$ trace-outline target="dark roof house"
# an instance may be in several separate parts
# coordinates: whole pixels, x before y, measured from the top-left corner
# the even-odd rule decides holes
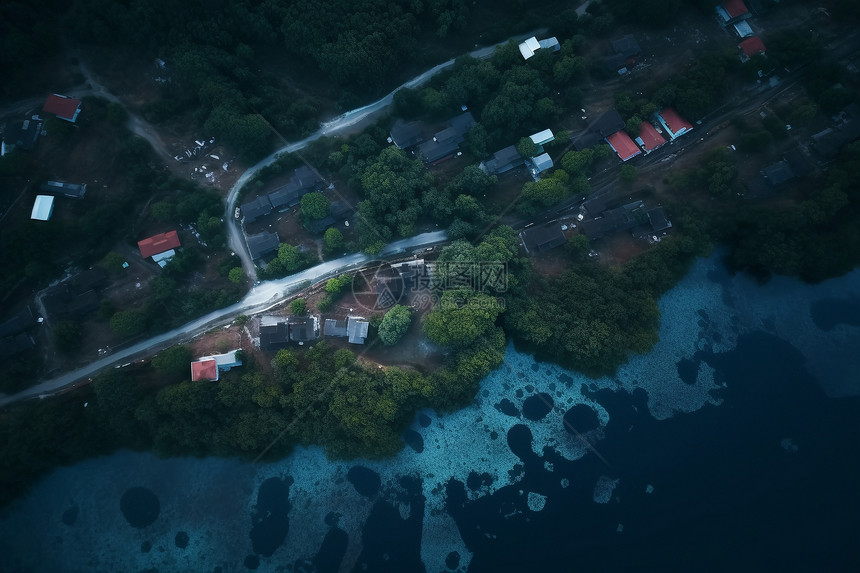
[[[241,210],[244,223],[250,223],[255,221],[259,218],[266,215],[272,211],[272,204],[267,196],[260,196],[242,205]]]
[[[40,185],[40,190],[46,192],[64,196],[64,197],[76,199],[82,199],[86,192],[86,184],[74,184],[56,181],[48,181]]]
[[[324,322],[324,335],[334,337],[345,337],[348,335],[347,328],[347,320],[326,319]]]
[[[566,239],[561,229],[560,223],[556,221],[540,225],[535,225],[520,232],[519,235],[528,254],[535,254],[552,249],[565,243]]]
[[[305,227],[312,233],[316,234],[320,234],[330,227],[336,224],[337,220],[330,215],[328,215],[322,219],[310,220],[305,223]]]
[[[641,53],[641,49],[633,34],[628,34],[620,38],[611,42],[612,49],[615,54],[619,54],[625,57],[633,57],[638,55]]]
[[[15,149],[21,149],[27,151],[34,149],[37,140],[41,132],[42,122],[38,116],[32,116],[32,118],[20,121],[11,121],[7,122],[3,133],[2,144],[2,155],[4,156],[11,151]]]
[[[605,138],[625,128],[625,123],[620,114],[614,107],[601,115],[589,124],[588,133],[599,134],[600,138]]]
[[[279,247],[280,242],[277,233],[264,231],[260,233],[246,236],[249,252],[252,260],[257,260],[270,253],[276,251]]]
[[[514,144],[494,153],[492,158],[480,164],[481,168],[486,172],[490,174],[501,174],[511,170],[524,164],[524,161]]]
[[[317,338],[319,333],[319,326],[318,317],[314,316],[306,316],[300,317],[290,316],[287,321],[289,328],[289,340],[292,342],[303,343]]]
[[[0,342],[0,359],[7,359],[18,354],[32,349],[36,346],[32,336],[26,333],[21,333],[5,339]]]
[[[449,121],[446,128],[434,135],[432,139],[421,144],[419,148],[419,154],[426,163],[438,163],[454,155],[459,149],[459,145],[465,140],[465,136],[468,131],[475,123],[474,118],[470,112],[465,112]]]
[[[53,114],[58,118],[73,123],[75,122],[80,112],[81,100],[57,94],[52,94],[47,99],[43,110],[44,112]]]
[[[648,214],[642,201],[637,201],[604,212],[598,217],[580,222],[580,230],[590,239],[597,239],[613,232],[630,229],[634,227],[648,222]]]
[[[0,324],[0,338],[4,338],[15,335],[28,329],[35,325],[36,321],[29,306],[26,306]]]
[[[405,149],[418,144],[424,141],[424,136],[422,126],[418,121],[406,122],[402,119],[398,119],[391,128],[390,133],[390,140],[398,149]]]
[[[279,349],[285,347],[289,341],[289,330],[286,317],[264,315],[261,319],[260,324],[260,348],[265,351],[270,351]]]

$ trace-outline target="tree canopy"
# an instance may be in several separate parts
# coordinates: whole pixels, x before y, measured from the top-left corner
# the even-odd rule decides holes
[[[410,325],[412,319],[410,309],[402,305],[396,305],[387,311],[379,327],[378,334],[380,339],[387,347],[396,344],[404,336]]]

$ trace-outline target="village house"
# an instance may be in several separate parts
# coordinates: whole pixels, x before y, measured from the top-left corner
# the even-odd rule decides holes
[[[656,117],[660,124],[672,140],[693,130],[692,125],[684,119],[680,117],[676,111],[672,108],[663,108]]]
[[[740,51],[739,58],[741,62],[746,62],[752,57],[758,55],[764,55],[766,52],[765,46],[760,37],[753,36],[745,39],[739,43],[738,47]]]
[[[635,63],[635,59],[641,54],[641,48],[635,38],[632,34],[629,34],[611,42],[613,54],[604,60],[604,64],[609,71],[617,72],[622,75],[627,72],[629,67]]]
[[[268,196],[258,196],[253,200],[242,204],[240,208],[241,209],[242,219],[243,223],[251,223],[255,221],[259,218],[266,215],[272,211],[273,207]]]
[[[527,253],[531,255],[547,251],[564,244],[567,240],[562,231],[561,224],[557,221],[538,225],[534,225],[520,232],[519,236]]]
[[[358,317],[350,316],[347,320],[347,332],[348,342],[354,344],[364,344],[365,341],[368,335],[369,323],[364,317]]]
[[[54,197],[47,195],[37,195],[31,213],[31,219],[36,220],[45,221],[49,220],[53,212],[54,202]]]
[[[32,118],[19,121],[8,121],[3,130],[2,142],[0,140],[0,157],[4,157],[9,153],[16,149],[30,151],[34,149],[38,138],[42,130],[42,121],[37,114],[30,117]]]
[[[619,131],[606,138],[606,141],[621,159],[621,160],[625,162],[634,157],[641,154],[642,152],[630,136],[624,131]]]
[[[525,61],[534,56],[537,51],[541,49],[551,52],[556,52],[560,50],[560,45],[556,37],[552,37],[538,41],[534,36],[519,44],[518,48]]]
[[[748,9],[743,0],[725,0],[723,3],[715,7],[715,9],[719,23],[724,27],[735,24],[751,17]]]
[[[264,232],[245,236],[250,256],[252,260],[259,260],[268,254],[278,250],[280,243],[279,236],[274,232]]]
[[[43,307],[49,316],[55,319],[65,317],[80,318],[99,308],[100,300],[96,292],[107,283],[107,273],[103,268],[96,266],[91,269],[79,273],[65,281],[50,287],[43,293],[42,298]]]
[[[625,128],[625,123],[617,109],[611,108],[589,123],[589,127],[584,131],[571,135],[571,140],[574,148],[578,151],[593,147],[602,142],[611,135]]]
[[[202,357],[191,363],[192,381],[218,381],[220,377],[220,373],[228,371],[232,368],[243,365],[238,355],[240,348],[226,353]]]
[[[418,121],[407,122],[399,118],[391,128],[388,139],[389,143],[393,143],[398,149],[406,149],[422,143],[425,139],[423,125]]]
[[[634,141],[640,146],[644,153],[646,155],[666,144],[667,142],[660,132],[649,122],[646,121],[641,123],[639,136]]]
[[[320,337],[320,316],[286,317],[265,315],[261,317],[259,332],[260,336],[259,341],[261,350],[268,351],[274,351],[285,347],[290,343],[296,343],[302,345]]]
[[[489,159],[480,163],[479,167],[486,173],[500,175],[524,164],[524,161],[514,144],[498,151]]]
[[[48,181],[40,185],[40,190],[49,193],[53,193],[56,195],[61,195],[68,198],[77,199],[82,199],[86,192],[86,184],[74,184],[56,181]]]
[[[53,94],[48,97],[42,111],[55,115],[58,118],[67,121],[71,123],[75,123],[81,110],[81,100],[58,94]]]
[[[138,242],[141,255],[144,259],[151,257],[153,261],[163,268],[176,253],[175,249],[181,246],[176,230],[165,233],[158,234]]]
[[[425,163],[436,164],[452,157],[459,152],[459,145],[465,141],[465,135],[475,123],[474,118],[470,112],[465,112],[449,121],[446,128],[436,133],[431,140],[426,141],[419,146],[419,155]]]
[[[665,215],[661,206],[647,209],[642,201],[635,201],[613,209],[602,212],[598,217],[582,221],[580,225],[581,232],[591,240],[599,239],[607,235],[621,231],[630,230],[633,237],[646,239],[650,242],[658,242],[672,225]]]

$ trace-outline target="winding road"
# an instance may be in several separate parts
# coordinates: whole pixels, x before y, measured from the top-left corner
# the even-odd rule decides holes
[[[372,260],[394,258],[406,252],[447,241],[447,236],[444,230],[422,234],[391,243],[384,248],[377,258],[357,253],[324,263],[282,279],[256,284],[241,302],[215,311],[170,331],[152,337],[75,370],[42,382],[14,395],[0,397],[0,408],[23,399],[37,397],[44,398],[102,370],[112,366],[120,368],[169,346],[191,338],[209,329],[232,322],[235,316],[260,312],[277,305],[286,297],[299,291],[307,285],[362,266]],[[241,227],[233,215],[234,206],[239,190],[261,169],[275,162],[280,154],[298,152],[319,137],[333,135],[377,117],[392,104],[394,95],[398,89],[419,87],[440,72],[454,65],[454,58],[432,68],[406,82],[375,102],[350,111],[322,124],[316,132],[301,140],[284,146],[249,168],[240,176],[227,195],[224,218],[228,227],[228,245],[240,258],[246,274],[257,283],[256,269],[249,255]],[[169,151],[152,126],[129,111],[128,127],[136,134],[147,140],[159,154],[170,157]],[[123,105],[121,101],[94,78],[88,68],[81,62],[79,66],[89,85],[84,89],[76,90],[76,95],[93,94]],[[497,46],[544,33],[545,29],[539,29],[468,53],[473,58],[489,58]]]

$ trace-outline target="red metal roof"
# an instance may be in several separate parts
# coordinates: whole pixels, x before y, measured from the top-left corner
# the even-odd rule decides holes
[[[732,19],[748,13],[748,9],[745,4],[743,0],[726,0],[722,5],[728,14]]]
[[[642,140],[645,151],[650,152],[666,143],[665,139],[654,127],[650,122],[643,122],[640,128],[640,132],[639,136]]]
[[[625,161],[641,153],[641,151],[635,143],[625,131],[619,131],[606,138],[608,142],[617,153],[621,159]]]
[[[56,94],[51,94],[47,99],[43,111],[47,113],[51,113],[63,119],[73,120],[80,103],[80,99],[70,98]]]
[[[751,56],[766,52],[765,51],[765,47],[762,40],[758,36],[753,36],[742,41],[739,46],[746,56]]]
[[[672,108],[665,108],[658,113],[673,134],[676,134],[683,129],[691,130],[693,128],[691,124],[679,116],[677,112]]]
[[[217,381],[219,377],[219,373],[216,360],[212,358],[196,361],[191,363],[192,381]]]
[[[177,231],[171,231],[166,233],[160,234],[143,240],[138,242],[142,257],[145,258],[162,253],[171,249],[181,246],[178,236]]]

